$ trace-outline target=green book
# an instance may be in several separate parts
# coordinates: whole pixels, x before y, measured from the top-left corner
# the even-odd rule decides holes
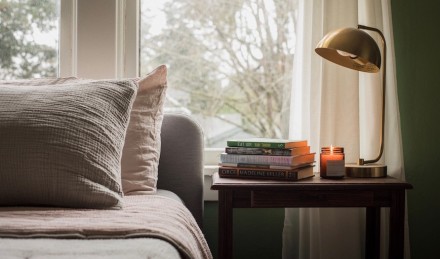
[[[249,139],[244,139],[228,140],[227,142],[227,146],[230,147],[236,147],[257,148],[293,148],[298,147],[307,146],[307,140],[290,140],[282,139],[260,138],[247,138]]]

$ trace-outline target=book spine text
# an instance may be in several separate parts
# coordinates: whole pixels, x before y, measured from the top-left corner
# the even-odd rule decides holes
[[[235,163],[258,164],[268,165],[287,166],[291,166],[304,163],[313,162],[314,160],[314,155],[313,153],[305,155],[295,156],[275,156],[257,155],[259,156],[253,155],[243,155],[231,154],[221,153],[220,159],[222,163]]]
[[[233,177],[254,178],[277,179],[299,180],[298,179],[298,175],[296,171],[287,171],[265,170],[260,170],[237,168],[219,168],[219,175],[223,177]]]

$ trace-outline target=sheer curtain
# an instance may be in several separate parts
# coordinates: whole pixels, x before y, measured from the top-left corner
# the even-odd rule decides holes
[[[322,146],[336,145],[345,147],[346,162],[356,162],[359,155],[369,159],[376,157],[379,146],[382,82],[380,73],[370,74],[362,73],[336,65],[319,57],[314,51],[315,46],[328,31],[343,27],[355,27],[359,24],[378,28],[383,32],[387,41],[387,76],[385,142],[385,148],[382,162],[387,164],[390,175],[404,180],[403,159],[395,72],[394,45],[392,31],[390,0],[300,0],[297,27],[297,41],[295,53],[294,74],[292,93],[290,129],[290,137],[294,139],[308,139],[313,151],[319,153]],[[326,208],[312,209],[286,209],[283,239],[283,258],[363,258],[365,237],[365,209],[351,208],[338,209]],[[382,231],[381,257],[384,258],[387,254],[388,209],[382,209],[381,231]],[[406,227],[405,257],[409,258],[408,232]],[[381,48],[380,39],[372,32],[371,36],[376,37]]]

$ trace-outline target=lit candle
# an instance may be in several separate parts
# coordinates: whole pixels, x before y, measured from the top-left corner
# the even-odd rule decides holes
[[[324,178],[343,178],[345,175],[345,156],[343,147],[335,147],[332,146],[328,147],[322,147],[320,157],[320,176]]]

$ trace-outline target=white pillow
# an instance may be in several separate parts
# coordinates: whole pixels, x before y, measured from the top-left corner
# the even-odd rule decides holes
[[[62,84],[56,87],[52,85],[22,85],[18,86],[8,83],[0,86],[0,206],[28,205],[61,206],[65,207],[96,208],[121,207],[123,194],[120,176],[120,161],[130,112],[137,90],[137,85],[130,80],[100,81]]]

